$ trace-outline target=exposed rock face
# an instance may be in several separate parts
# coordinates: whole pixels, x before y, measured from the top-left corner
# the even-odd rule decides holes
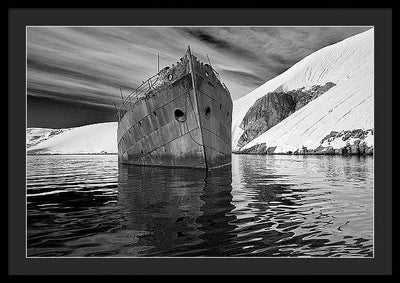
[[[242,147],[293,113],[334,86],[334,83],[329,82],[322,86],[316,85],[307,90],[303,88],[286,92],[271,92],[258,99],[248,111],[242,121],[240,126],[244,131],[238,142],[238,146]]]
[[[365,130],[361,129],[350,130],[338,132],[333,131],[321,140],[320,144],[317,148],[309,149],[304,146],[300,149],[298,149],[293,152],[291,151],[280,153],[275,152],[276,147],[268,147],[265,143],[257,144],[249,148],[243,149],[234,153],[251,154],[271,154],[316,155],[373,155],[374,147],[366,142],[366,139],[373,136],[373,129]]]
[[[236,152],[234,153],[249,154],[274,154],[274,152],[276,148],[276,146],[272,147],[267,147],[265,143],[260,143],[262,144],[257,144],[249,148]]]
[[[296,104],[295,112],[301,108],[307,104],[314,99],[318,97],[327,91],[334,86],[335,86],[335,84],[331,82],[327,82],[324,86],[315,85],[308,90],[304,90],[304,88],[290,92],[289,92],[293,98]]]
[[[237,144],[241,147],[243,146],[281,121],[295,111],[296,104],[292,96],[287,93],[276,93],[272,92],[257,100],[251,108],[249,109],[241,123],[240,127],[245,130],[239,140]]]
[[[365,130],[361,129],[350,130],[338,132],[333,131],[328,135],[321,140],[321,146],[317,148],[322,152],[328,147],[331,147],[336,144],[346,142],[344,146],[335,146],[334,154],[338,154],[363,155],[373,155],[373,146],[368,144],[365,140],[369,136],[373,136],[374,132],[372,129]]]
[[[374,134],[373,129],[366,130],[358,129],[354,129],[356,130],[349,131],[345,131],[339,132],[333,131],[328,135],[321,140],[321,144],[327,142],[329,143],[338,138],[342,138],[340,139],[344,141],[351,139],[350,138],[360,139],[364,140],[369,134]]]

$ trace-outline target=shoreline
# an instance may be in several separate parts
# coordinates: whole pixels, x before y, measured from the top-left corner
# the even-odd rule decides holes
[[[261,153],[243,152],[232,152],[233,154],[242,155],[284,155],[303,156],[309,156],[311,155],[316,156],[314,155],[323,156],[368,156],[372,156],[375,154],[371,153],[363,153],[365,154],[351,153],[342,154],[336,153]]]
[[[30,154],[28,153],[25,155],[30,156],[47,155],[118,155],[118,153],[40,153],[34,154],[36,153]]]
[[[232,151],[232,154],[243,155],[284,155],[305,156],[311,155],[328,156],[372,156],[375,154],[371,153],[364,154],[350,153],[343,154],[329,153],[262,153],[242,152],[238,152]],[[67,155],[119,155],[116,153],[72,153],[60,154],[62,153],[53,154],[47,153],[49,154],[27,154],[27,156],[36,156]]]
[[[285,155],[334,155],[349,156],[347,155],[362,156],[373,155],[374,149],[374,145],[368,145],[364,140],[360,140],[358,135],[357,138],[359,139],[354,140],[352,144],[348,143],[338,148],[334,148],[330,143],[324,146],[324,141],[329,139],[332,135],[336,135],[338,132],[333,132],[321,141],[321,145],[313,149],[309,149],[304,146],[300,149],[293,151],[288,150],[287,152],[276,151],[277,146],[268,146],[264,143],[257,144],[248,148],[240,149],[232,152],[239,154],[247,154],[270,155],[278,154]],[[348,140],[352,136],[348,135],[344,141]],[[349,134],[353,134],[351,131]]]

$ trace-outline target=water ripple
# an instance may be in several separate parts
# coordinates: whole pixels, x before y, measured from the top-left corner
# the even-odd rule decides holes
[[[84,256],[107,257],[153,256],[210,256],[327,257],[373,257],[373,158],[329,156],[256,156],[234,155],[231,168],[220,169],[207,174],[200,170],[155,168],[118,165],[116,156],[57,156],[27,156],[27,232],[28,256],[56,257],[60,256],[79,257]]]

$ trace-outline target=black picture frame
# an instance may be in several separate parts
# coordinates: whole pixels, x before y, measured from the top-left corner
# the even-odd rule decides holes
[[[276,8],[238,9],[143,9],[113,9],[109,8],[89,9],[9,8],[8,13],[8,250],[8,274],[13,275],[60,275],[64,274],[89,275],[176,275],[220,275],[300,275],[311,274],[316,275],[339,274],[385,275],[392,274],[392,257],[393,253],[392,230],[392,211],[394,198],[392,188],[392,41],[392,10],[381,8],[334,8],[280,9]],[[328,258],[245,258],[241,259],[235,258],[130,258],[78,259],[64,258],[26,258],[25,204],[26,176],[25,128],[26,114],[25,86],[26,80],[26,27],[36,25],[91,25],[121,25],[125,26],[146,25],[237,25],[255,26],[260,25],[299,26],[375,26],[375,133],[374,172],[375,176],[374,193],[374,258]]]

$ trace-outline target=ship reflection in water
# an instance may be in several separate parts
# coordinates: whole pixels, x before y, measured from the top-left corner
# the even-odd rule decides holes
[[[232,178],[230,167],[226,167],[207,173],[203,170],[158,168],[154,167],[140,167],[120,165],[119,178],[119,191],[118,198],[121,205],[126,208],[127,214],[123,222],[127,229],[140,230],[147,234],[141,238],[143,245],[148,249],[145,254],[154,256],[197,255],[224,255],[223,251],[217,251],[222,246],[229,245],[230,239],[234,237],[233,231],[236,226],[229,223],[237,218],[231,213],[234,208],[232,204],[231,184]]]
[[[232,166],[217,169],[207,173],[201,170],[146,167],[118,164],[116,156],[28,156],[27,182],[28,256],[115,256],[122,257],[139,256],[162,257],[187,256],[210,256],[214,257],[235,256],[335,256],[358,257],[373,256],[373,157],[297,156],[256,156],[232,155]]]

